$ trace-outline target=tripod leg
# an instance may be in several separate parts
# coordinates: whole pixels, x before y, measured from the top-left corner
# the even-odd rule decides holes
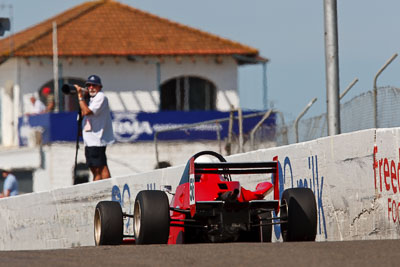
[[[82,117],[80,109],[79,109],[78,113],[77,124],[77,129],[76,146],[75,156],[74,171],[74,181],[76,180],[77,176],[77,161],[79,146],[79,139],[81,132]]]

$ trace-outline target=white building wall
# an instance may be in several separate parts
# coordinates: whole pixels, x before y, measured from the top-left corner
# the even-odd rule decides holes
[[[62,65],[60,74],[64,77],[71,77],[85,79],[92,74],[98,74],[102,79],[105,92],[117,92],[126,96],[126,92],[139,91],[158,92],[157,83],[157,76],[156,59],[152,59],[140,58],[135,61],[129,61],[125,58],[103,57],[99,58],[74,58],[68,63],[67,59],[60,58],[59,61]],[[228,91],[233,102],[237,104],[237,65],[233,58],[229,57],[223,57],[222,63],[216,63],[213,57],[207,57],[183,58],[179,64],[174,57],[167,57],[163,58],[164,62],[160,64],[161,77],[161,84],[169,79],[180,76],[189,75],[201,77],[214,83],[218,91]],[[48,58],[31,58],[27,59],[12,59],[0,65],[0,85],[9,79],[15,83],[20,85],[22,95],[25,95],[25,105],[29,104],[27,101],[30,94],[37,92],[42,85],[53,79],[52,59]],[[13,75],[6,74],[5,70],[13,71]],[[22,110],[29,110],[25,106]],[[119,96],[120,101],[124,97]],[[226,107],[221,104],[221,108]],[[218,105],[216,109],[220,109]]]
[[[66,143],[54,143],[50,145],[45,145],[41,147],[30,147],[10,149],[0,149],[0,168],[19,169],[27,169],[33,171],[33,192],[40,192],[64,187],[73,185],[73,171],[75,160],[76,144],[71,142]],[[138,143],[118,143],[108,146],[106,153],[109,167],[112,177],[117,177],[149,172],[154,170],[156,166],[156,161],[155,146],[153,142],[140,142]],[[189,157],[200,151],[211,150],[226,155],[224,148],[225,142],[212,141],[192,142],[160,142],[159,140],[158,145],[159,161],[167,161],[173,166],[185,164]],[[82,163],[86,162],[84,154],[84,145],[81,143],[79,147],[77,162]],[[232,149],[233,153],[239,153],[238,144],[233,144]],[[268,143],[265,147],[270,147],[276,145],[273,143]],[[90,172],[89,182],[93,179]],[[246,146],[246,151],[250,148]]]
[[[8,88],[2,87],[0,90],[0,97],[2,102],[1,105],[1,115],[2,113],[1,126],[2,133],[1,135],[3,144],[12,145],[13,143],[13,112],[12,91]]]
[[[64,187],[73,185],[73,171],[75,159],[75,153],[76,149],[75,144],[69,143],[55,143],[51,145],[46,145],[42,147],[42,151],[36,149],[37,157],[35,158],[41,158],[42,163],[29,168],[34,169],[33,176],[33,192],[40,192]],[[112,177],[117,177],[153,171],[156,165],[156,159],[155,150],[153,142],[143,142],[139,143],[119,143],[108,146],[106,151],[108,164]],[[159,149],[159,161],[167,161],[172,165],[185,164],[188,158],[199,151],[206,150],[210,150],[219,151],[219,146],[217,142],[193,142],[186,144],[170,142],[160,142]],[[84,154],[84,147],[82,143],[78,152],[78,162],[86,162]],[[18,162],[18,158],[22,156],[16,150],[13,154],[9,154],[8,158],[13,157],[15,162]],[[16,167],[21,168],[21,166],[10,163],[8,167],[14,168]],[[2,157],[8,157],[5,153],[0,153],[0,161],[2,161]],[[91,174],[89,179],[91,182],[93,178]],[[39,153],[42,153],[40,157]]]
[[[159,101],[159,96],[157,80],[157,68],[155,63],[160,59],[139,57],[133,62],[124,57],[118,57],[80,58],[76,57],[69,60],[62,58],[58,59],[61,65],[60,76],[64,77],[85,79],[92,74],[98,74],[102,79],[104,90],[110,99],[110,106],[113,111],[141,111],[154,112],[158,111]],[[0,83],[2,107],[1,117],[2,144],[6,146],[18,146],[17,133],[17,117],[31,111],[30,96],[35,93],[46,83],[53,79],[52,59],[47,57],[37,58],[12,58],[0,65]],[[160,80],[161,84],[172,78],[183,76],[196,76],[209,80],[217,87],[217,110],[225,111],[229,110],[231,105],[237,107],[239,104],[237,82],[237,63],[231,56],[222,56],[218,62],[213,56],[201,56],[197,57],[183,57],[179,60],[174,57],[163,57],[160,66]],[[15,93],[8,90],[13,86]]]
[[[62,65],[61,72],[63,77],[86,79],[89,75],[95,73],[101,76],[105,90],[110,99],[110,106],[116,111],[157,111],[158,104],[157,71],[156,66],[151,59],[141,59],[134,61],[129,61],[125,58],[75,58],[69,63],[64,59],[59,59]],[[29,98],[33,93],[37,93],[41,86],[53,79],[52,58],[38,58],[20,59],[13,58],[0,65],[0,81],[2,108],[2,130],[3,146],[17,146],[17,117],[29,111],[30,103]],[[217,108],[221,110],[229,109],[231,103],[237,102],[237,64],[231,57],[223,57],[218,64],[213,57],[184,58],[178,63],[174,57],[165,58],[161,65],[161,83],[180,76],[196,76],[212,81],[218,90]],[[41,168],[35,168],[33,186],[35,192],[67,186],[73,184],[72,175],[75,153],[75,144],[56,144],[49,146],[44,146],[42,151],[37,150],[38,155],[35,157],[41,159]],[[124,144],[112,146],[108,150],[110,168],[113,176],[121,176],[130,173],[139,173],[153,170],[156,165],[155,161],[154,146],[151,142],[141,144]],[[160,153],[160,160],[166,160],[174,164],[183,164],[187,157],[199,150],[211,149],[209,144],[200,143],[188,146],[164,146],[166,151]],[[80,162],[84,162],[84,155],[82,147],[78,154]],[[18,156],[11,156],[15,162],[19,161]],[[212,149],[219,151],[214,143]],[[230,99],[226,99],[225,95],[231,95]],[[27,168],[33,168],[27,163]],[[13,167],[13,163],[9,167]]]
[[[15,136],[15,125],[14,120],[17,115],[21,114],[18,103],[18,99],[14,100],[14,96],[19,97],[19,92],[18,87],[14,90],[15,85],[17,84],[18,76],[18,60],[11,60],[6,64],[0,65],[0,93],[1,109],[0,113],[2,117],[0,120],[1,122],[1,139],[2,143],[8,146],[12,146],[16,145],[17,139]]]
[[[6,85],[19,83],[18,82],[19,78],[18,77],[18,71],[19,67],[18,60],[14,58],[7,61],[0,65],[0,87],[4,88]]]

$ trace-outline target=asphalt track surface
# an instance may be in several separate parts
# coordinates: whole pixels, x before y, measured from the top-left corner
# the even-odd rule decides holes
[[[230,266],[333,266],[337,267],[350,266],[400,266],[400,240],[380,240],[377,241],[314,242],[300,243],[236,243],[214,244],[170,245],[150,245],[144,246],[126,245],[120,246],[86,247],[68,249],[52,250],[20,251],[0,251],[0,266],[86,266],[182,266],[217,266],[221,267]]]

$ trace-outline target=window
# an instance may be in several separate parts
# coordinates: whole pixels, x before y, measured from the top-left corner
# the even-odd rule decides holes
[[[27,170],[14,170],[14,169],[10,171],[16,178],[18,182],[18,187],[19,195],[33,192],[33,174],[35,170],[31,169]],[[1,179],[0,184],[1,192],[3,192],[3,188],[4,180],[6,179]],[[3,178],[2,175],[2,171],[0,171],[0,177]]]
[[[76,95],[66,95],[62,93],[61,89],[62,85],[66,83],[73,84],[77,84],[83,87],[85,84],[85,80],[78,78],[62,78],[60,83],[59,84],[59,89],[60,87],[59,94],[59,104],[60,106],[59,111],[78,111],[79,104]],[[42,102],[47,106],[48,97],[47,99],[43,94],[43,90],[50,90],[50,93],[54,95],[54,84],[53,80],[52,80],[42,85],[39,89],[39,95]]]
[[[198,77],[188,76],[184,76],[171,79],[161,85],[161,94],[160,98],[161,104],[161,110],[182,110],[186,111],[193,110],[215,110],[216,104],[216,87],[209,81]]]

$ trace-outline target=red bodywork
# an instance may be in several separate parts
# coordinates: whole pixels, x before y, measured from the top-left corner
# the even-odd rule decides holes
[[[269,171],[272,175],[275,186],[270,182],[266,181],[257,184],[256,189],[252,191],[242,187],[238,181],[229,181],[225,172],[226,168],[198,168],[194,165],[202,166],[199,164],[195,163],[195,155],[188,162],[187,166],[170,205],[171,209],[170,213],[171,217],[171,223],[168,244],[176,244],[185,243],[184,233],[185,233],[184,221],[195,217],[197,212],[196,207],[198,203],[205,202],[219,202],[225,196],[229,196],[231,201],[238,203],[243,203],[258,200],[263,200],[265,196],[274,189],[274,200],[277,202],[279,198],[278,173],[277,157],[274,158],[274,162],[269,162],[273,167],[272,171]],[[242,174],[253,173],[242,169],[238,168],[237,174]],[[273,209],[277,213],[279,210],[279,205],[275,205]],[[221,173],[202,173],[205,172],[213,172],[213,171]],[[189,176],[188,180],[186,176]]]

